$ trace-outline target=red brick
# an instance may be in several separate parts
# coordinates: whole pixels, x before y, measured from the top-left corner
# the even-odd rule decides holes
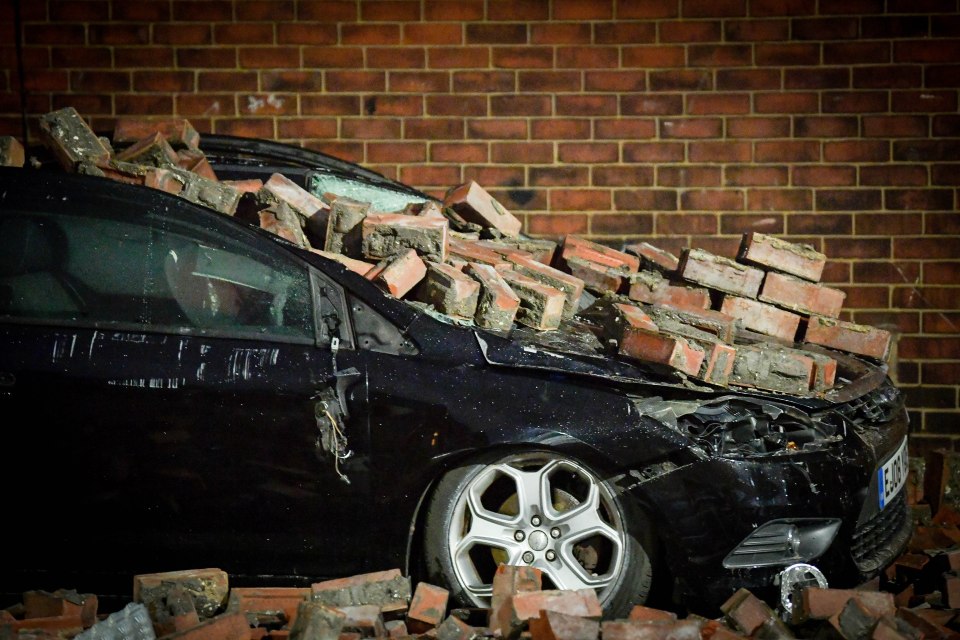
[[[738,324],[736,319],[729,315],[714,310],[694,308],[682,308],[666,305],[645,306],[647,312],[659,326],[673,325],[671,331],[686,336],[708,334],[725,343],[732,343]],[[697,333],[690,332],[690,328],[697,329]],[[676,328],[676,325],[682,325],[685,329]]]
[[[652,608],[642,605],[634,605],[631,609],[628,615],[628,620],[633,621],[644,621],[651,622],[660,620],[671,621],[677,620],[677,614],[671,611],[666,611],[659,609]]]
[[[796,336],[801,316],[758,301],[734,296],[725,296],[720,311],[739,319],[745,328],[789,342],[793,342]]]
[[[839,316],[846,294],[840,290],[827,287],[787,275],[770,272],[765,277],[759,296],[760,300],[804,314],[814,314],[835,318]]]
[[[892,339],[891,333],[885,330],[865,325],[860,325],[835,319],[812,316],[808,322],[803,337],[804,341],[856,354],[868,356],[881,360],[885,360],[889,353]]]
[[[25,159],[25,153],[22,144],[15,138],[11,136],[0,136],[0,166],[17,167],[23,167]]]
[[[856,598],[876,617],[894,614],[896,610],[893,594],[885,592],[873,592],[858,590],[829,589],[813,587],[807,587],[802,590],[799,613],[800,619],[825,620],[837,615],[841,612],[851,598]]]
[[[692,91],[713,89],[713,74],[708,70],[683,69],[681,70],[659,71],[650,71],[649,76],[650,91]]]
[[[396,298],[402,298],[424,279],[427,270],[423,260],[419,257],[414,249],[408,249],[383,260],[364,276],[376,284]],[[340,606],[336,601],[329,604]]]
[[[229,604],[227,610],[231,613],[239,612],[251,614],[282,611],[288,625],[292,626],[295,622],[300,604],[309,600],[310,594],[310,588],[274,587],[246,588],[234,587],[230,590]]]
[[[560,256],[562,261],[572,257],[576,257],[613,268],[621,269],[631,272],[636,272],[639,268],[640,261],[637,257],[579,237],[575,235],[567,235],[564,240]]]
[[[45,114],[40,121],[40,129],[43,142],[54,154],[61,165],[68,171],[75,171],[80,162],[104,163],[109,160],[110,153],[89,126],[74,108],[68,107],[57,111]]]
[[[680,259],[679,273],[682,277],[693,282],[725,292],[750,298],[755,298],[763,278],[763,271],[733,261],[723,257],[714,255],[699,249],[685,249]]]
[[[480,246],[472,242],[453,237],[449,237],[448,246],[449,254],[470,262],[474,262],[491,266],[499,271],[500,270],[511,268],[510,263],[503,259],[501,255],[489,249]]]
[[[182,589],[192,596],[198,614],[202,617],[211,617],[226,603],[229,589],[227,573],[219,569],[210,568],[206,569],[187,570],[150,574],[142,574],[134,576],[133,593],[133,601],[144,603],[149,610],[152,604],[167,594],[171,588],[177,587]],[[225,626],[233,628],[229,622]],[[246,627],[245,619],[241,616]]]
[[[510,329],[520,306],[520,299],[494,267],[485,264],[469,263],[465,270],[468,276],[472,277],[482,285],[476,312],[474,318],[478,325],[482,327],[495,330],[506,331]]]
[[[432,256],[440,262],[446,260],[448,225],[446,218],[433,218],[387,213],[381,214],[367,214],[362,223],[362,249],[364,256],[372,258],[385,258],[406,248],[413,248],[422,254]]]
[[[606,620],[601,623],[601,635],[604,640],[666,640],[672,638],[699,638],[704,631],[703,637],[707,638],[706,629],[702,629],[703,623],[698,619],[690,618],[682,620],[671,621],[667,620],[654,621],[616,620]]]
[[[598,293],[608,292],[617,293],[621,288],[626,274],[624,270],[610,267],[588,260],[574,256],[565,257],[565,268],[570,274],[584,282],[585,288]]]
[[[564,313],[568,318],[577,311],[579,299],[583,291],[584,285],[583,281],[571,275],[558,270],[521,255],[507,255],[506,259],[514,265],[514,269],[521,274],[534,279],[546,285],[562,291],[566,297]]]
[[[520,306],[515,319],[521,323],[539,330],[549,330],[557,328],[564,314],[566,295],[561,291],[513,270],[506,270],[501,275],[520,300]],[[509,599],[502,605],[501,610],[509,608]]]
[[[650,269],[666,273],[672,273],[676,271],[679,265],[679,260],[675,255],[665,250],[646,242],[642,242],[636,244],[626,245],[623,250],[629,254],[637,256],[640,261],[639,266],[645,269]]]
[[[427,276],[416,292],[417,299],[430,304],[439,312],[450,316],[462,318],[473,318],[476,312],[480,293],[480,286],[478,282],[451,265],[432,262],[427,262]],[[445,612],[441,610],[434,625],[439,624]]]
[[[684,338],[680,336],[673,336],[642,330],[632,330],[627,332],[619,343],[618,352],[622,355],[635,358],[642,361],[666,366],[690,375],[698,374],[704,359],[704,351],[692,345]]]
[[[579,590],[554,590],[521,592],[511,596],[500,612],[499,626],[504,637],[512,635],[530,619],[540,617],[542,612],[553,611],[569,615],[599,620],[602,613],[599,601],[593,588]]]
[[[815,380],[815,369],[814,360],[805,352],[778,346],[772,343],[766,343],[758,346],[737,345],[737,353],[733,371],[729,384],[751,388],[757,388],[794,394],[807,394]]]
[[[826,255],[817,252],[812,247],[790,242],[761,233],[751,232],[744,235],[737,258],[770,269],[774,269],[795,275],[815,282],[820,280],[826,261]]]
[[[496,228],[508,236],[517,236],[522,228],[522,223],[473,180],[450,191],[444,199],[444,206],[453,208],[459,214],[467,220]]]
[[[656,272],[644,271],[627,277],[629,285],[628,297],[633,300],[650,304],[656,304],[680,309],[699,310],[709,309],[710,303],[710,298],[708,290],[703,288],[672,285]]]
[[[542,612],[539,618],[532,618],[529,622],[529,628],[532,640],[596,640],[600,630],[600,623],[594,620],[590,620],[582,617],[548,610]]]

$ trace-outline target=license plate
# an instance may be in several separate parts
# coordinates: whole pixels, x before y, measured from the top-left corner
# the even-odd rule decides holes
[[[878,480],[879,506],[881,510],[902,490],[906,482],[909,469],[907,440],[905,437],[898,450],[878,469]]]

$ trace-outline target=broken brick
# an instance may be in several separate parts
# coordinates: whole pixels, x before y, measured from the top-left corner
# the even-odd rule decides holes
[[[472,640],[480,635],[475,628],[458,618],[451,615],[446,618],[436,629],[436,636],[437,640]]]
[[[479,282],[450,265],[427,261],[427,274],[417,291],[417,299],[430,304],[439,312],[450,316],[462,318],[473,318],[476,312],[481,287]],[[446,226],[446,220],[442,221]]]
[[[816,391],[822,391],[832,388],[835,384],[837,369],[837,364],[836,360],[828,356],[810,351],[811,350],[804,350],[804,354],[811,358],[814,363],[814,368],[812,389]]]
[[[641,309],[632,305],[621,303],[614,303],[608,307],[601,308],[600,312],[604,318],[604,324],[603,331],[606,338],[621,342],[626,334],[634,330],[640,330],[652,332],[659,332],[659,326]],[[594,306],[604,305],[602,301]]]
[[[68,171],[75,171],[80,162],[89,162],[95,164],[106,163],[110,158],[110,151],[97,136],[73,107],[67,107],[46,114],[40,117],[40,129],[42,141],[54,154],[60,164]]]
[[[571,257],[591,262],[611,268],[624,270],[628,272],[636,272],[639,268],[640,261],[637,257],[573,235],[567,235],[561,248],[560,261],[565,264]]]
[[[297,217],[297,221],[305,237],[309,242],[308,246],[323,247],[325,244],[330,208],[325,202],[280,173],[274,173],[257,194],[258,200],[266,205],[285,203]]]
[[[507,244],[501,241],[483,240],[475,240],[474,244],[482,248],[487,249],[496,253],[506,260],[517,257],[536,261],[532,252],[521,249],[516,244]]]
[[[538,591],[542,590],[542,571],[536,567],[499,564],[495,572],[492,581],[492,593],[490,607],[490,618],[489,625],[494,631],[499,628],[500,609],[509,599],[512,595],[523,592]]]
[[[203,618],[213,617],[226,603],[229,589],[227,573],[217,568],[206,568],[150,574],[142,574],[134,577],[133,600],[144,604],[152,615],[156,605],[173,589],[182,589],[192,597],[198,614]]]
[[[310,600],[298,603],[295,620],[290,624],[290,640],[338,640],[345,621],[345,614],[338,609]]]
[[[575,615],[570,615],[556,611],[545,610],[539,617],[530,619],[529,628],[532,640],[597,640],[600,629],[600,622]]]
[[[179,158],[177,154],[162,135],[158,133],[154,133],[137,141],[132,145],[114,155],[118,161],[151,166],[160,168],[178,165]]]
[[[393,638],[401,638],[410,635],[410,632],[406,623],[404,620],[389,620],[384,622],[384,628],[387,636]]]
[[[510,596],[499,610],[499,628],[503,638],[516,637],[531,618],[537,618],[545,611],[555,611],[573,616],[598,619],[602,616],[601,606],[594,589],[580,589],[578,590],[549,590],[520,592]]]
[[[474,278],[481,286],[474,319],[478,326],[492,330],[507,331],[511,328],[520,306],[520,299],[494,267],[484,264],[468,263],[465,272],[468,276]]]
[[[187,119],[180,118],[160,119],[138,118],[131,118],[121,117],[115,123],[112,139],[115,144],[131,143],[157,132],[163,135],[169,144],[175,148],[199,149],[200,135]]]
[[[0,136],[0,166],[17,167],[23,167],[25,160],[25,153],[24,148],[20,142],[15,138],[11,136]]]
[[[198,625],[191,628],[163,636],[163,640],[249,640],[251,636],[251,630],[243,614],[235,613],[226,613],[203,621]]]
[[[312,252],[331,260],[338,262],[343,265],[348,269],[359,275],[364,276],[370,272],[376,265],[364,261],[351,258],[338,253],[332,253],[316,249],[311,249]]]
[[[699,372],[694,377],[716,385],[726,387],[733,372],[736,360],[736,347],[714,340],[703,338],[687,336],[687,340],[700,347],[704,352],[704,359]]]
[[[97,621],[98,597],[94,594],[80,594],[74,590],[60,589],[52,593],[40,590],[24,592],[22,596],[25,619],[49,617],[72,616],[80,618],[82,626],[87,629]]]
[[[700,640],[702,636],[702,622],[694,618],[689,618],[682,620],[656,620],[652,621],[620,620],[604,621],[601,626],[601,637],[605,640]]]
[[[275,234],[303,248],[310,248],[309,243],[301,228],[300,221],[285,202],[280,202],[257,212],[260,229],[261,228]]]
[[[645,270],[634,274],[627,275],[626,279],[629,288],[627,294],[630,299],[650,304],[663,305],[681,309],[703,310],[709,309],[711,302],[709,292],[706,288],[673,285],[658,272]]]
[[[634,605],[631,609],[628,615],[628,620],[635,621],[670,621],[677,620],[677,614],[673,612],[649,607],[642,605]]]
[[[700,249],[684,249],[681,255],[678,271],[683,278],[701,285],[727,293],[749,298],[756,298],[765,273],[759,269],[738,263],[730,259],[715,255]]]
[[[336,197],[331,203],[327,226],[324,236],[324,250],[333,253],[341,253],[350,257],[357,258],[362,258],[362,222],[370,210],[370,204],[358,201],[345,197]]]
[[[146,186],[156,188],[178,196],[191,202],[202,205],[228,215],[233,215],[236,210],[241,194],[238,190],[226,184],[209,180],[185,170],[172,168],[156,168],[148,170],[145,177]]]
[[[559,270],[522,256],[507,256],[508,261],[514,265],[514,270],[523,275],[531,278],[563,292],[565,296],[564,313],[565,317],[572,317],[577,311],[580,297],[584,289],[584,284],[582,280]]]
[[[233,187],[242,193],[256,194],[264,185],[263,181],[259,179],[246,179],[244,180],[223,180],[222,183]]]
[[[801,319],[799,315],[756,300],[729,295],[725,295],[720,311],[735,318],[739,319],[745,328],[789,342],[795,341]]]
[[[498,270],[508,269],[513,267],[498,253],[472,242],[452,237],[448,239],[448,251],[450,256],[455,256],[470,262],[488,265]]]
[[[343,629],[347,632],[354,632],[359,633],[361,637],[381,637],[386,635],[383,618],[380,605],[374,604],[361,604],[363,605],[343,606],[337,608],[344,614]]]
[[[182,149],[176,152],[177,160],[177,166],[183,169],[190,171],[208,179],[216,181],[218,177],[209,162],[206,156],[202,151],[189,149]]]
[[[567,297],[563,292],[516,271],[508,270],[500,274],[520,300],[520,304],[516,317],[517,321],[538,330],[550,330],[558,328],[563,317]]]
[[[623,252],[637,256],[640,260],[640,269],[653,270],[667,274],[671,274],[676,272],[679,266],[679,259],[671,253],[646,242],[641,243],[626,245]]]
[[[411,596],[411,587],[409,578],[402,575],[398,568],[384,571],[363,574],[311,584],[311,597],[313,601],[336,607],[372,604],[378,605],[385,611],[406,610]]]
[[[871,640],[911,640],[910,636],[901,633],[896,624],[890,617],[885,617],[880,619],[874,628],[870,636]]]
[[[497,229],[505,235],[510,237],[517,236],[521,231],[522,223],[485,190],[474,181],[470,181],[448,191],[443,202],[444,206],[452,209],[466,221]]]
[[[581,280],[586,288],[599,293],[608,292],[615,293],[619,291],[627,274],[624,270],[610,267],[591,261],[572,256],[568,256],[565,260],[566,267],[570,274]]]
[[[740,324],[739,320],[727,314],[714,310],[686,309],[674,308],[662,305],[644,305],[643,308],[658,325],[662,326],[666,323],[675,322],[695,328],[717,337],[721,341],[725,343],[732,343],[735,335]]]
[[[804,341],[847,352],[875,358],[879,360],[885,360],[889,354],[893,335],[889,331],[866,325],[862,325],[819,316],[811,316],[807,322],[803,337]]]
[[[730,384],[795,394],[806,394],[810,389],[814,363],[812,359],[794,350],[772,348],[772,345],[766,344],[760,346],[746,345],[738,345],[733,371],[730,377]]]
[[[551,240],[544,238],[498,238],[496,244],[527,254],[534,260],[543,264],[552,265],[557,248],[557,243]]]
[[[309,601],[311,594],[310,588],[284,587],[255,587],[241,588],[235,587],[230,589],[227,611],[244,613],[250,616],[255,616],[275,612],[279,612],[288,625],[292,626],[295,622],[301,604]]]
[[[703,350],[682,337],[636,328],[629,328],[624,334],[618,345],[619,354],[645,362],[666,366],[690,375],[698,375],[705,356]]]
[[[421,633],[440,624],[445,617],[449,595],[449,590],[424,582],[420,582],[414,591],[406,617],[408,629],[416,633]]]
[[[720,608],[727,618],[734,623],[736,627],[746,635],[751,635],[756,631],[768,620],[776,616],[767,604],[755,596],[747,589],[741,588],[723,603]]]
[[[880,618],[866,608],[861,601],[856,598],[850,598],[839,613],[830,618],[830,625],[846,640],[868,640]]]
[[[76,169],[76,173],[84,175],[93,175],[99,177],[104,177],[119,182],[143,186],[146,182],[147,174],[152,169],[147,166],[118,161],[112,159],[96,164],[85,161],[80,163]]]
[[[152,612],[154,627],[158,636],[162,636],[192,628],[200,623],[200,619],[196,609],[193,597],[182,588],[178,586],[168,591]]]
[[[840,290],[809,282],[793,276],[774,272],[767,272],[759,296],[760,300],[805,314],[812,314],[835,318],[839,316],[846,294]]]
[[[767,268],[787,273],[815,282],[820,280],[827,256],[816,251],[811,246],[791,243],[773,236],[755,232],[744,234],[738,254],[738,259]]]
[[[412,248],[436,262],[446,261],[448,225],[447,219],[411,216],[400,214],[385,213],[383,214],[368,214],[361,223],[362,235],[362,254],[367,257],[382,259],[407,248]]]

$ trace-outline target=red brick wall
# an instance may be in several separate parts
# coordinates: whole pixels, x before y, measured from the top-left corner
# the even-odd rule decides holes
[[[531,235],[585,234],[612,245],[645,238],[672,249],[690,244],[731,255],[743,231],[754,229],[812,243],[831,257],[825,279],[848,292],[846,318],[901,331],[897,377],[907,387],[915,428],[927,446],[953,445],[960,436],[960,217],[957,204],[960,181],[960,15],[957,0],[434,0],[350,1],[25,0],[20,3],[27,118],[71,104],[103,131],[117,114],[186,115],[200,131],[278,138],[339,154],[434,192],[474,178],[520,215]],[[0,134],[22,134],[13,2],[0,4]]]

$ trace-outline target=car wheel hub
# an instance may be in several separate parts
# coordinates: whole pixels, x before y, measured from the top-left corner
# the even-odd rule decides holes
[[[458,500],[449,534],[454,568],[461,584],[478,605],[485,605],[492,592],[492,578],[498,564],[531,565],[543,571],[545,588],[571,589],[594,588],[600,594],[615,583],[624,561],[625,536],[623,523],[610,493],[592,473],[572,461],[544,456],[526,455],[488,466],[473,479]]]

